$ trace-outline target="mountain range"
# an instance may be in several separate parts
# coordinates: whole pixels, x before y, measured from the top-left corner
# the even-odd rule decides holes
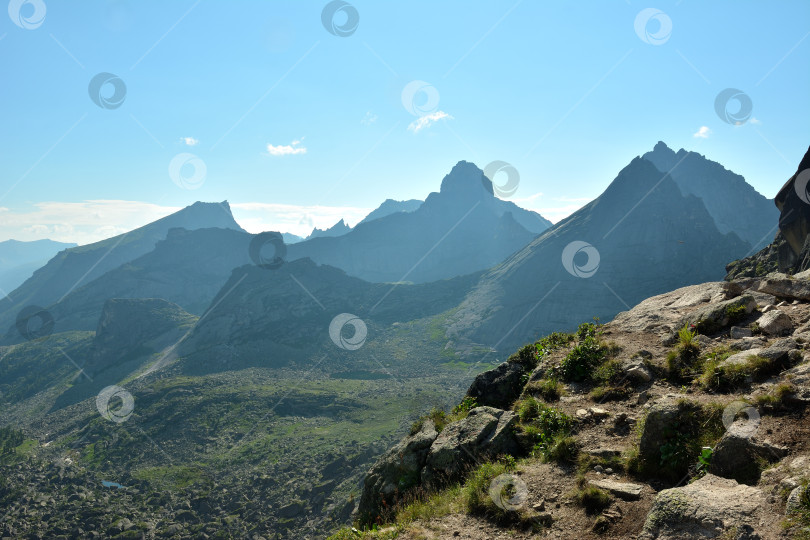
[[[234,221],[228,203],[197,203],[140,229],[95,244],[62,250],[11,294],[0,314],[5,335],[0,343],[0,396],[5,422],[21,427],[38,453],[51,461],[70,458],[75,476],[87,485],[112,479],[126,488],[126,519],[134,522],[158,521],[165,532],[176,525],[192,536],[227,527],[234,536],[322,537],[325,530],[350,519],[361,475],[391,440],[407,431],[414,417],[458,400],[473,378],[520,345],[552,331],[570,331],[595,316],[605,321],[652,295],[686,285],[721,279],[726,262],[748,255],[773,227],[765,207],[771,203],[737,176],[697,153],[672,151],[660,142],[653,151],[635,158],[616,175],[601,195],[558,224],[494,196],[492,183],[474,163],[458,162],[424,201],[387,201],[350,231],[343,221],[333,228],[340,235],[314,237],[280,248],[277,233],[249,234]],[[28,340],[15,325],[19,310],[35,303],[53,318],[53,335]],[[132,416],[115,423],[100,415],[95,400],[112,384],[133,398]],[[734,206],[752,209],[748,220],[733,215]],[[272,259],[259,244],[279,255],[286,248],[283,260]]]

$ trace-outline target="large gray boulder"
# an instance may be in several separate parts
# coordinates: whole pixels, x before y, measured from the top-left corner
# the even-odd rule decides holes
[[[746,538],[750,540],[762,538],[756,531],[759,524],[758,510],[765,505],[765,497],[761,490],[710,474],[686,486],[663,490],[656,496],[639,538],[643,540],[679,540],[687,538],[718,538],[727,531],[737,531],[742,533],[732,537],[736,539]]]
[[[425,419],[419,431],[405,438],[386,452],[370,469],[364,481],[363,489],[359,503],[358,513],[360,521],[364,523],[373,523],[387,508],[391,508],[421,482],[420,474],[431,446],[438,436],[433,421]]]
[[[467,471],[479,463],[489,460],[503,454],[517,455],[522,451],[515,432],[518,417],[512,412],[484,406],[472,409],[466,418],[446,426],[430,447],[422,477],[427,484],[436,487],[445,483],[461,479]]]
[[[789,334],[793,331],[794,326],[790,316],[778,309],[774,309],[760,316],[756,323],[762,332],[768,335],[774,336],[781,336]]]
[[[709,304],[709,305],[696,309],[684,317],[679,324],[679,329],[686,325],[690,326],[693,325],[702,333],[712,333],[720,330],[726,327],[730,324],[736,322],[731,314],[741,306],[745,315],[752,313],[757,308],[757,303],[754,297],[747,293],[746,295],[731,299]]]
[[[711,461],[710,472],[716,475],[746,483],[756,483],[759,479],[761,471],[759,463],[763,460],[767,462],[777,462],[789,453],[787,448],[774,445],[767,441],[760,441],[756,439],[757,432],[755,424],[750,420],[738,420],[731,425],[715,447]]]
[[[810,300],[810,281],[807,280],[808,274],[802,273],[795,276],[790,276],[780,273],[774,273],[766,275],[759,283],[758,290],[762,292],[768,293],[780,298],[804,300],[805,301]]]
[[[527,371],[519,362],[504,362],[495,368],[479,374],[474,380],[467,392],[467,396],[475,398],[478,405],[505,409],[510,407],[515,400],[520,396],[523,388],[523,378]]]
[[[639,444],[640,459],[651,465],[657,466],[661,458],[661,447],[674,436],[677,431],[683,427],[686,419],[695,415],[691,414],[696,407],[692,404],[685,402],[666,401],[655,405],[650,409],[644,423]]]

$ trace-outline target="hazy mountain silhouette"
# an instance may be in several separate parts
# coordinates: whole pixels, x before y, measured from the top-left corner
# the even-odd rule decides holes
[[[27,242],[12,240],[0,242],[0,290],[8,293],[16,288],[32,275],[34,271],[42,266],[61,250],[74,247],[78,244],[57,242],[46,239]]]
[[[415,211],[393,213],[372,221],[362,222],[345,235],[333,238],[315,238],[290,246],[288,252],[289,261],[307,256],[316,262],[342,268],[347,274],[374,282],[388,282],[407,281],[420,283],[462,275],[491,267],[524,246],[551,223],[537,214],[495,197],[490,180],[474,164],[461,161],[443,179],[439,193],[431,193]]]

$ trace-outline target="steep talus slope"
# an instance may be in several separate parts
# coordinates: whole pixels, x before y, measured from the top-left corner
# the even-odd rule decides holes
[[[721,234],[699,198],[691,195],[684,196],[671,178],[661,173],[647,160],[637,157],[623,170],[601,196],[558,224],[501,264],[488,271],[463,303],[455,317],[449,333],[489,346],[508,349],[557,329],[569,329],[594,316],[606,319],[647,297],[679,286],[721,278],[724,263],[746,253],[751,247],[732,233]],[[588,243],[593,247],[565,252],[572,242]]]
[[[337,238],[316,238],[290,246],[288,252],[289,260],[308,257],[319,263],[341,268],[351,275],[373,282],[408,281],[418,283],[444,279],[485,269],[499,262],[531,241],[536,232],[547,228],[549,223],[537,214],[521,209],[512,203],[494,197],[491,183],[474,164],[460,161],[443,180],[440,192],[430,194],[419,208],[411,212],[400,212],[357,225],[352,231]],[[510,235],[502,235],[508,228]]]
[[[173,228],[183,228],[191,230],[204,227],[216,227],[242,231],[241,227],[234,221],[227,201],[220,203],[196,203],[173,214],[130,232],[95,243],[62,251],[18,288],[10,293],[11,301],[0,304],[0,328],[7,329],[12,325],[19,311],[27,305],[49,306],[77,288],[116,268],[149,252]]]
[[[676,153],[662,142],[658,142],[652,151],[645,153],[642,157],[650,161],[663,173],[668,172],[684,194],[692,194],[700,198],[714,219],[718,229],[722,233],[734,232],[742,239],[748,242],[757,251],[770,242],[776,231],[776,222],[778,211],[773,203],[773,199],[769,199],[760,194],[739,175],[725,168],[719,163],[706,159],[703,155],[681,149]]]

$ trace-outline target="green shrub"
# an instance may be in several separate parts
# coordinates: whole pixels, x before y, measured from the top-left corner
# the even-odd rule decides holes
[[[702,374],[699,379],[699,383],[704,389],[716,391],[728,391],[747,387],[751,381],[758,380],[773,370],[773,364],[770,360],[751,354],[744,363],[725,364],[721,365],[722,360],[712,359],[705,362]]]
[[[537,365],[539,361],[539,353],[536,344],[530,344],[522,347],[515,353],[506,360],[511,363],[516,363],[521,365],[528,371],[533,370]]]
[[[517,522],[526,525],[531,524],[532,515],[527,507],[516,511],[507,510],[497,505],[489,494],[493,479],[509,471],[503,463],[484,463],[473,471],[461,489],[461,497],[468,513],[485,517],[499,523]],[[508,491],[512,486],[505,486],[506,491],[502,496],[509,498],[513,495]]]
[[[607,492],[595,487],[585,487],[577,490],[574,495],[574,501],[581,506],[585,508],[586,513],[591,514],[595,514],[600,512],[610,505],[611,501],[611,497]]]
[[[532,397],[525,397],[515,405],[516,412],[521,422],[521,426],[526,443],[532,454],[546,461],[553,460],[567,461],[576,455],[576,442],[569,437],[573,424],[572,418],[555,408],[551,407]]]
[[[600,364],[604,359],[606,354],[604,348],[595,337],[587,334],[569,353],[561,362],[559,368],[559,374],[562,380],[569,382],[579,382],[587,380],[596,366]]]
[[[540,396],[547,402],[553,402],[559,400],[562,393],[561,384],[555,379],[550,378],[532,382],[527,385],[525,391],[529,394],[535,394]]]
[[[746,317],[746,306],[743,304],[736,305],[732,305],[727,307],[726,311],[726,315],[729,320],[729,324],[733,324],[737,323]]]

